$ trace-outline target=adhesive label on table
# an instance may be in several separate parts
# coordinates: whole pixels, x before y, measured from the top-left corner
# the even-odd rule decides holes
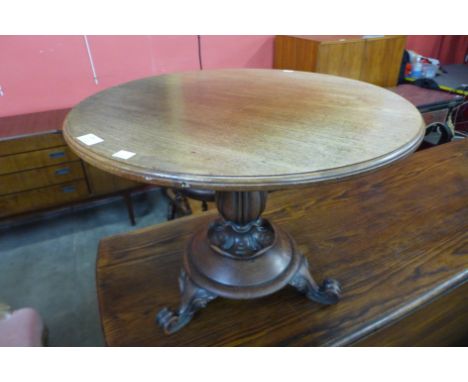
[[[77,139],[81,141],[83,143],[89,146],[105,141],[103,139],[99,137],[94,134],[90,133],[82,136],[77,137]]]
[[[129,159],[135,155],[136,155],[135,153],[124,150],[120,150],[112,155],[114,157],[122,159]]]

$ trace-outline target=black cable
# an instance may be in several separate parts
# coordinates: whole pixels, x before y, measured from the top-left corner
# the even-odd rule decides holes
[[[197,35],[198,47],[198,51],[199,65],[199,69],[202,70],[203,70],[202,56],[201,45],[201,36],[199,35]]]

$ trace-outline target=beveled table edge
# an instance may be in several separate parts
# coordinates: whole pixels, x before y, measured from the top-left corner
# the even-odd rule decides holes
[[[290,174],[247,176],[224,176],[191,174],[160,171],[151,171],[143,167],[116,159],[110,159],[103,155],[90,152],[84,144],[80,143],[73,137],[69,135],[67,127],[68,115],[63,124],[63,135],[66,142],[74,152],[86,162],[104,171],[136,181],[162,186],[178,188],[194,188],[221,191],[240,191],[275,190],[307,185],[313,183],[342,179],[380,168],[406,157],[415,151],[419,146],[424,138],[425,128],[424,122],[421,116],[421,125],[417,135],[405,145],[385,155],[351,165],[333,168],[332,169]]]

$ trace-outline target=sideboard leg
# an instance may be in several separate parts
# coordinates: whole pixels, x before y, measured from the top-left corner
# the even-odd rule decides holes
[[[176,332],[189,323],[196,312],[206,306],[211,301],[218,296],[204,289],[199,287],[191,281],[186,272],[182,269],[179,278],[179,285],[181,293],[181,301],[180,306],[177,312],[175,312],[166,307],[160,310],[156,317],[156,321],[163,329],[166,334],[171,334]]]
[[[314,280],[309,271],[308,261],[304,258],[303,258],[301,266],[289,283],[292,286],[300,292],[305,294],[308,299],[315,301],[319,303],[328,305],[337,303],[341,296],[341,288],[340,284],[337,280],[326,278],[320,286]]]
[[[131,191],[130,193],[129,191],[124,193],[124,198],[126,205],[129,218],[130,221],[132,226],[134,226],[136,225],[136,221],[135,217],[134,208],[131,196]]]

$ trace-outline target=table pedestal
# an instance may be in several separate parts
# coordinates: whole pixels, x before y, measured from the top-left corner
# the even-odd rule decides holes
[[[192,236],[184,255],[183,266],[179,279],[181,294],[181,303],[176,313],[165,307],[157,315],[157,322],[167,334],[174,333],[190,322],[196,311],[206,306],[208,302],[218,297],[237,299],[248,299],[262,297],[273,293],[290,284],[310,299],[323,304],[335,304],[339,299],[341,291],[340,285],[336,280],[327,279],[319,286],[310,275],[306,259],[299,253],[293,240],[289,235],[267,220],[260,217],[265,208],[268,193],[260,190],[251,192],[216,192],[216,204],[221,217],[210,223],[209,227],[203,227]]]

